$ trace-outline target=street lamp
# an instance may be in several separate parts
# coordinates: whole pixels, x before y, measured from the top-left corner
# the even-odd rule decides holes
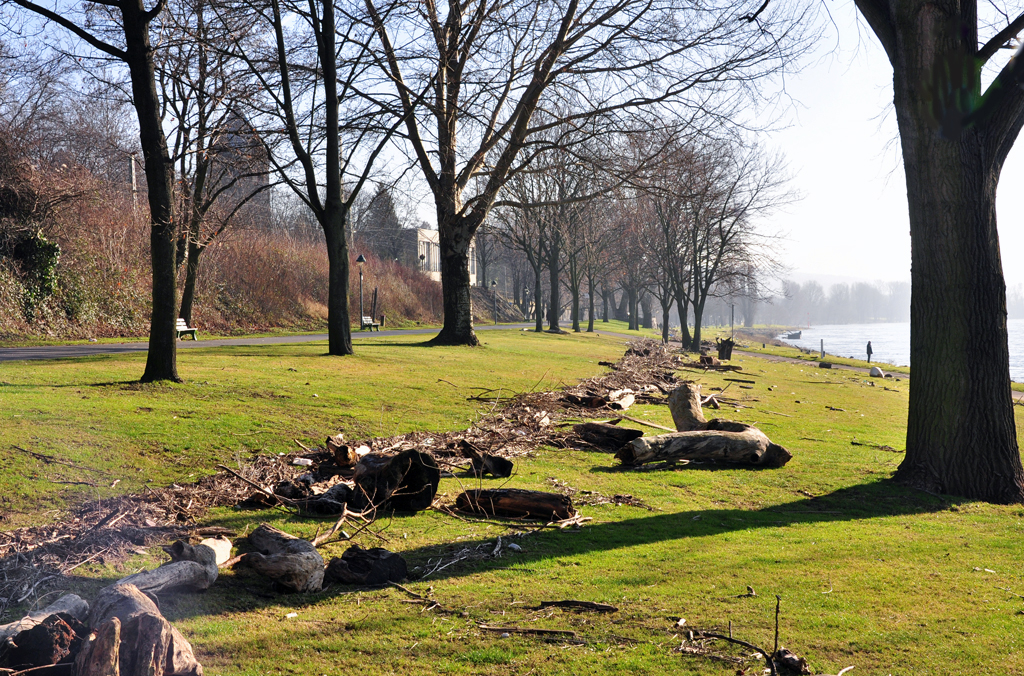
[[[498,322],[497,311],[497,301],[496,288],[497,284],[496,280],[492,280],[491,285],[493,297],[494,309],[494,323],[496,326]]]
[[[361,326],[360,331],[365,329],[363,319],[364,315],[363,302],[363,269],[362,267],[366,260],[364,256],[361,254],[357,257],[356,262],[359,267],[359,278],[360,300],[360,324]]]

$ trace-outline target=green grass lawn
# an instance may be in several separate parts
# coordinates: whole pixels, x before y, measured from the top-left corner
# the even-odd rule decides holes
[[[1024,556],[1020,548],[1024,508],[976,503],[904,489],[888,481],[902,457],[908,383],[867,379],[858,374],[742,357],[742,375],[682,371],[684,376],[743,400],[744,409],[725,408],[713,414],[756,424],[795,455],[784,469],[755,471],[701,466],[652,471],[620,471],[610,454],[543,448],[520,460],[512,480],[445,479],[441,490],[451,498],[469,484],[552,490],[552,479],[605,495],[630,494],[652,508],[580,505],[591,521],[579,530],[545,531],[511,539],[523,550],[460,563],[405,586],[467,616],[426,611],[398,590],[333,587],[314,595],[284,595],[247,571],[225,572],[208,593],[161,598],[162,610],[190,638],[208,675],[290,674],[339,676],[357,670],[375,674],[736,674],[736,666],[678,654],[680,617],[688,627],[733,629],[734,636],[771,648],[776,594],[781,596],[780,642],[808,659],[818,674],[856,665],[853,674],[1024,674],[1024,654],[1016,643],[1024,618]],[[43,510],[112,490],[53,485],[51,478],[94,477],[105,486],[119,477],[118,491],[200,475],[218,462],[252,450],[282,452],[342,429],[351,437],[419,429],[459,429],[483,412],[465,398],[472,388],[547,389],[602,370],[595,362],[620,355],[623,344],[613,337],[506,332],[482,334],[483,349],[427,348],[404,337],[359,343],[356,358],[327,358],[319,344],[187,351],[179,356],[184,385],[138,386],[143,356],[123,356],[74,361],[0,364],[0,443],[53,454],[99,471],[85,474],[5,452],[0,491],[14,522],[56,518]],[[363,532],[356,542],[401,551],[413,567],[431,568],[465,550],[493,552],[498,535],[510,542],[504,527],[426,512],[380,520],[378,534]],[[207,520],[246,531],[265,520],[307,538],[330,523],[277,514],[220,509]],[[92,594],[103,583],[161,560],[151,553],[114,566],[91,562],[69,586]],[[505,639],[480,624],[575,630],[584,643],[517,634]],[[606,615],[536,608],[542,600],[577,599],[614,604],[620,611]],[[666,406],[636,407],[630,415],[670,426]],[[325,558],[342,554],[345,543],[325,546]]]

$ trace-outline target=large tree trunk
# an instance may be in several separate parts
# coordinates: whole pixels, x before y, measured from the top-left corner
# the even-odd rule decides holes
[[[473,328],[471,290],[469,268],[469,248],[474,230],[466,220],[445,213],[438,205],[438,220],[441,266],[443,309],[443,326],[441,332],[429,342],[436,345],[478,345],[479,341]]]
[[[141,0],[124,0],[120,5],[126,42],[126,62],[129,68],[134,103],[139,124],[140,144],[143,152],[150,212],[150,236],[152,276],[152,307],[147,362],[141,382],[167,380],[180,381],[176,368],[176,320],[177,316],[176,257],[176,244],[173,202],[173,170],[160,117],[160,105],[155,83],[153,54],[149,38],[149,24]]]
[[[931,90],[946,71],[968,67],[957,64],[973,57],[977,36],[923,6],[908,17],[897,16],[920,27],[912,34],[907,30],[890,55],[894,68],[895,103],[905,166],[912,242],[911,359],[913,377],[910,395],[905,458],[896,475],[897,480],[927,490],[1001,503],[1024,501],[1024,477],[1017,443],[1008,365],[1007,310],[996,223],[996,189],[1003,159],[991,135],[1001,120],[987,120],[962,130],[953,127],[961,121],[953,105]]]
[[[328,254],[329,274],[328,301],[328,320],[329,354],[341,356],[353,354],[351,335],[351,326],[348,305],[349,255],[344,230],[344,219],[341,213],[331,214],[331,201],[326,204],[327,213],[325,214],[324,231]],[[340,212],[344,207],[339,204],[335,207]]]

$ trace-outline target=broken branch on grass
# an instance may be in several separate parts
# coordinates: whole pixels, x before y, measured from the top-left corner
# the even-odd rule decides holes
[[[70,462],[45,454],[28,450],[12,444],[12,448],[18,451],[29,455],[36,459],[44,462],[47,464],[59,464],[78,469],[103,474],[107,474],[101,470],[87,467]]]
[[[768,652],[749,642],[729,636],[713,632],[707,632],[699,630],[695,630],[693,634],[695,638],[706,638],[723,640],[729,642],[745,647],[758,653],[763,657],[772,676],[777,676],[777,670],[774,661],[768,653]]]
[[[506,633],[515,633],[533,635],[559,635],[568,636],[575,639],[577,635],[576,631],[566,630],[557,630],[533,628],[511,627],[494,626],[482,624],[477,627],[482,630]]]

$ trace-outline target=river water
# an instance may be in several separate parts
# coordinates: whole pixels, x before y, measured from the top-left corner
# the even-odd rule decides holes
[[[821,325],[803,329],[800,340],[790,340],[780,336],[787,343],[818,352],[823,339],[825,352],[834,356],[866,359],[866,343],[871,340],[873,351],[872,361],[901,365],[910,365],[910,323],[876,323],[869,324]],[[1008,320],[1010,367],[1011,380],[1024,383],[1024,319]]]

